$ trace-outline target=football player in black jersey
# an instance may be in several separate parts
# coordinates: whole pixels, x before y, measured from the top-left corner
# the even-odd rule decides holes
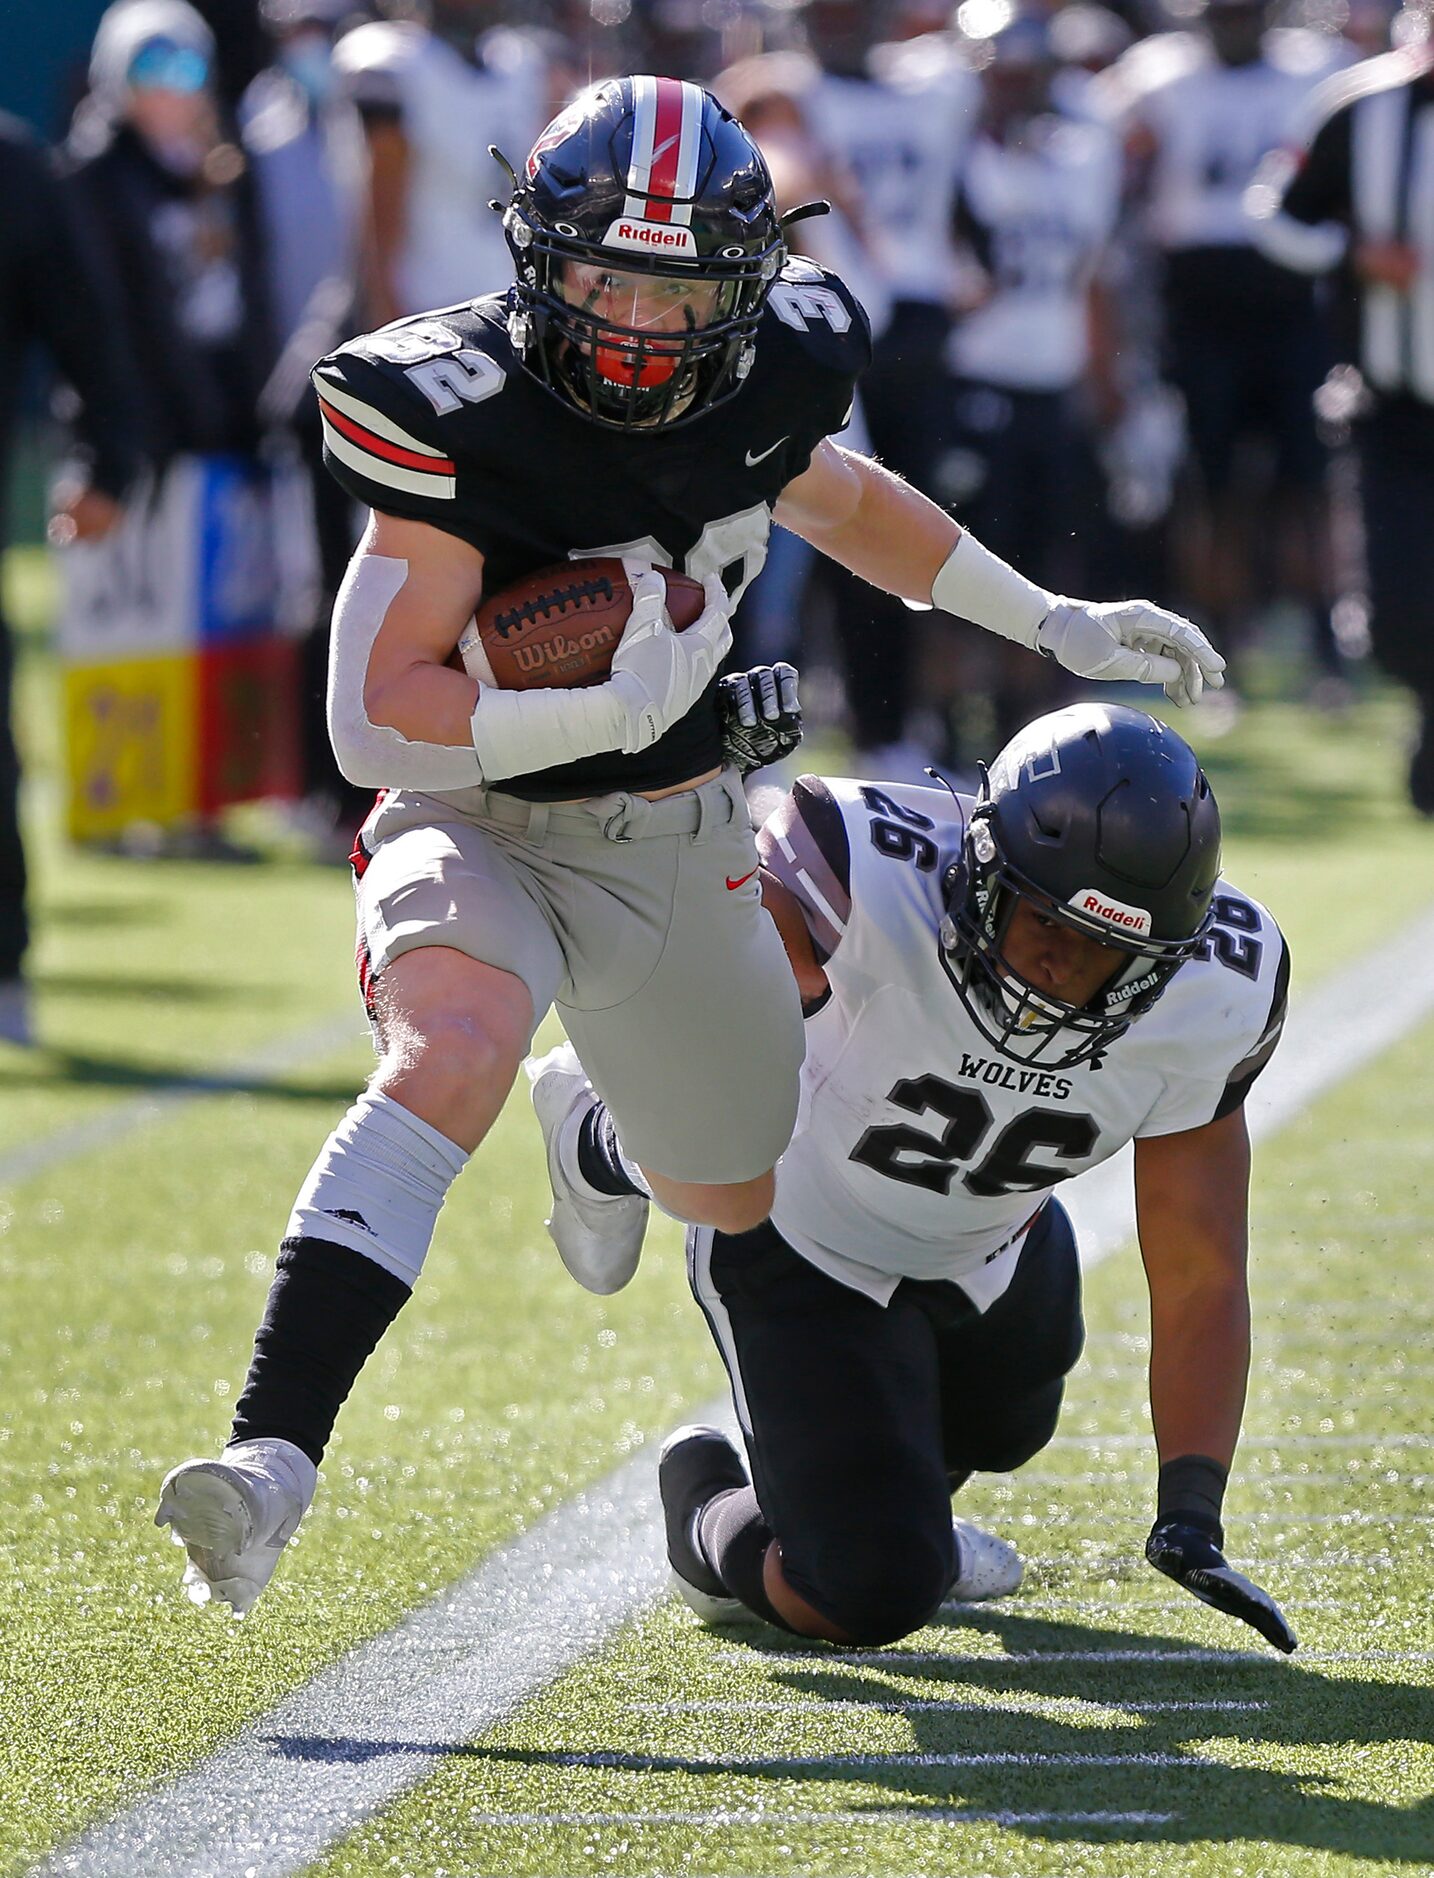
[[[1222,662],[1192,626],[1142,601],[1095,608],[1046,593],[1005,565],[897,477],[833,444],[869,350],[866,317],[839,280],[808,262],[788,262],[765,162],[739,124],[695,84],[645,76],[601,83],[578,97],[537,140],[502,212],[517,275],[510,291],[397,323],[347,344],[315,368],[329,468],[373,513],[335,608],[329,703],[331,734],[345,775],[382,792],[356,846],[360,978],[381,1058],[373,1079],[323,1147],[290,1216],[264,1321],[223,1459],[185,1462],[165,1479],[158,1517],[187,1548],[190,1595],[248,1610],[307,1506],[338,1406],[418,1277],[446,1190],[495,1120],[539,1021],[555,1001],[658,1202],[677,1216],[736,1233],[764,1219],[795,1115],[803,1033],[796,991],[755,880],[759,860],[738,775],[725,765],[714,691],[732,604],[761,564],[773,516],[876,586],[984,624],[1091,677],[1162,683],[1181,702],[1218,679]],[[506,691],[487,684],[463,636],[480,596],[557,559],[621,553],[634,573],[635,604],[606,682],[582,689]],[[654,564],[678,565],[707,584],[706,613],[680,637],[671,630]]]

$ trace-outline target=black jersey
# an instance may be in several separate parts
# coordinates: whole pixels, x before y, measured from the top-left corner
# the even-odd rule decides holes
[[[347,491],[374,509],[437,526],[471,543],[485,556],[484,589],[491,594],[546,564],[567,558],[632,553],[697,577],[719,573],[735,600],[764,561],[773,506],[824,437],[842,428],[871,346],[865,313],[840,280],[806,260],[791,260],[772,290],[758,333],[754,366],[739,392],[709,414],[672,431],[620,432],[591,423],[529,376],[507,338],[507,296],[496,295],[406,320],[351,341],[320,362],[313,373],[323,419],[325,463]],[[641,754],[609,753],[503,781],[504,791],[539,801],[672,786],[715,766],[722,760],[714,683],[686,716]]]

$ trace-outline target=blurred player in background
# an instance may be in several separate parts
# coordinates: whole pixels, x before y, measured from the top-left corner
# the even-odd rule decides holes
[[[555,1001],[660,1202],[680,1217],[743,1232],[768,1215],[775,1164],[795,1120],[803,1034],[796,990],[757,886],[758,856],[738,773],[724,766],[715,677],[730,642],[729,607],[762,562],[773,516],[871,583],[976,621],[1087,676],[1161,683],[1190,700],[1223,664],[1192,626],[1142,602],[1093,609],[1051,594],[1018,574],[897,477],[827,441],[845,422],[868,345],[865,317],[839,279],[806,260],[789,261],[765,163],[738,122],[691,82],[641,76],[586,91],[542,133],[513,184],[503,222],[518,276],[509,293],[466,302],[350,342],[315,370],[330,468],[374,513],[336,608],[329,722],[344,773],[383,792],[356,845],[360,974],[381,1057],[376,1075],[322,1150],[295,1204],[225,1458],[184,1463],[165,1479],[159,1517],[188,1548],[191,1593],[249,1608],[306,1508],[339,1405],[419,1276],[446,1191],[497,1117],[538,1022]],[[634,568],[635,604],[606,681],[583,689],[507,691],[474,681],[458,650],[478,599],[555,560],[623,553]],[[707,611],[681,636],[672,632],[652,563],[675,564],[706,583]]]
[[[430,0],[424,17],[371,21],[344,36],[335,55],[341,80],[361,115],[368,151],[364,281],[369,319],[374,325],[500,289],[509,278],[509,259],[501,228],[486,207],[504,180],[488,146],[526,150],[576,76],[565,69],[553,71],[545,45],[499,25],[505,10],[493,0]]]
[[[801,778],[759,834],[764,898],[784,938],[807,1018],[798,1130],[780,1163],[772,1218],[740,1236],[699,1227],[688,1234],[689,1278],[727,1367],[752,1471],[718,1430],[685,1427],[667,1441],[658,1467],[670,1556],[679,1593],[710,1623],[756,1616],[797,1634],[869,1645],[896,1639],[928,1621],[942,1602],[1005,1596],[1022,1578],[1015,1547],[951,1514],[951,1497],[974,1472],[1018,1469],[1051,1439],[1083,1335],[1077,1243],[1054,1187],[1134,1141],[1138,1231],[1151,1297],[1150,1399],[1161,1470],[1148,1561],[1287,1652],[1296,1639],[1269,1596],[1225,1563],[1221,1505],[1241,1422],[1250,1355],[1246,1254],[1250,1151],[1242,1104],[1281,1034],[1288,978],[1288,950],[1270,914],[1220,877],[1220,815],[1192,750],[1162,723],[1129,707],[1083,704],[1034,720],[999,754],[975,799],[912,786]],[[534,1097],[555,1171],[554,1235],[570,1271],[594,1289],[614,1290],[635,1268],[645,1205],[611,1120],[567,1044],[533,1067]]]
[[[1434,586],[1434,267],[1434,46],[1417,41],[1327,82],[1311,102],[1309,119],[1292,149],[1273,160],[1247,198],[1256,236],[1272,257],[1312,274],[1337,269],[1354,330],[1346,336],[1364,384],[1354,425],[1373,649],[1382,666],[1413,693],[1418,721],[1407,775],[1411,800],[1419,812],[1434,816],[1434,631],[1430,622]]]
[[[326,859],[334,855],[336,829],[350,831],[366,810],[367,800],[338,774],[326,729],[325,698],[329,618],[357,533],[354,503],[322,466],[322,432],[308,377],[314,363],[362,323],[357,311],[361,205],[367,161],[358,114],[343,93],[334,55],[336,35],[352,17],[351,0],[263,0],[263,16],[272,38],[273,61],[248,87],[239,109],[243,144],[255,175],[265,237],[266,273],[279,356],[260,396],[260,418],[272,451],[298,452],[307,473],[318,574],[309,630],[303,635],[301,746],[303,806],[297,817]]]
[[[1064,118],[1053,109],[1051,28],[1041,13],[1011,12],[971,49],[980,71],[981,111],[960,172],[955,221],[964,259],[963,312],[951,335],[946,357],[954,374],[952,468],[945,488],[958,516],[1002,554],[1056,589],[1085,587],[1080,491],[1092,468],[1092,419],[1116,409],[1116,318],[1101,271],[1120,205],[1119,145],[1103,125]],[[1032,712],[1061,700],[1063,675],[1008,657],[1006,648],[981,648],[994,669],[989,686],[994,734],[986,748],[1004,743]]]
[[[1325,449],[1316,431],[1313,400],[1329,360],[1310,282],[1257,251],[1242,212],[1241,197],[1265,155],[1282,144],[1312,88],[1342,55],[1339,41],[1311,31],[1270,27],[1265,0],[1207,0],[1202,31],[1161,35],[1136,46],[1105,77],[1120,105],[1150,234],[1162,258],[1167,372],[1184,399],[1195,479],[1176,512],[1184,588],[1222,642],[1245,638],[1258,591],[1257,563],[1273,542],[1275,588],[1300,600],[1312,621],[1314,646],[1324,679],[1338,680],[1342,670],[1332,630]],[[1253,488],[1243,454],[1254,440],[1273,458]],[[1263,501],[1273,504],[1276,529],[1252,524],[1269,513]]]
[[[875,457],[939,502],[947,501],[942,468],[951,444],[950,369],[945,350],[951,329],[955,279],[953,223],[956,183],[977,108],[976,82],[954,36],[944,32],[886,43],[897,8],[846,0],[810,0],[800,20],[823,75],[807,101],[813,132],[855,179],[862,201],[862,226],[883,286],[883,320],[873,325],[873,361],[862,383],[862,409]],[[829,575],[857,764],[865,773],[919,773],[930,752],[910,737],[919,631],[907,610],[836,571]]]

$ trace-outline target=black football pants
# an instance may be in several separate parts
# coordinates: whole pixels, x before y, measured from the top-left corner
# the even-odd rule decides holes
[[[1010,1288],[982,1315],[954,1282],[904,1279],[885,1306],[825,1275],[796,1254],[770,1223],[734,1237],[699,1228],[689,1235],[689,1276],[729,1372],[761,1514],[782,1547],[784,1576],[797,1593],[852,1637],[899,1636],[927,1621],[944,1596],[955,1571],[950,1495],[972,1471],[1009,1471],[1025,1463],[1052,1438],[1067,1375],[1085,1339],[1075,1236],[1063,1207],[1050,1200],[1027,1238]]]

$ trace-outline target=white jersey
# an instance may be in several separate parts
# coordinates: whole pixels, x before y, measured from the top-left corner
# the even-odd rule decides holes
[[[1232,67],[1220,63],[1204,34],[1163,34],[1126,54],[1120,65],[1131,62],[1130,84],[1123,100],[1126,122],[1146,127],[1155,144],[1148,202],[1148,228],[1153,239],[1162,249],[1251,245],[1250,229],[1242,211],[1242,195],[1266,155],[1288,141],[1311,90],[1342,61],[1341,42],[1300,29],[1275,29],[1265,35],[1263,56],[1250,64]],[[1119,66],[1107,75],[1119,90]]]
[[[499,217],[487,205],[505,193],[505,176],[487,152],[492,143],[519,165],[547,119],[547,62],[531,43],[515,33],[488,34],[483,43],[484,61],[476,65],[439,37],[414,23],[377,21],[361,25],[338,41],[334,62],[355,102],[395,110],[409,147],[410,163],[396,288],[405,315],[468,300],[506,287],[513,271]]]
[[[998,1053],[973,1022],[943,967],[938,943],[943,873],[960,851],[964,806],[940,790],[801,778],[758,837],[764,864],[797,898],[824,962],[831,993],[808,1017],[799,1114],[792,1142],[778,1165],[773,1222],[793,1249],[828,1275],[885,1303],[903,1277],[956,1280],[982,1309],[1009,1284],[1028,1222],[1059,1182],[1108,1159],[1132,1139],[1192,1130],[1235,1108],[1273,1050],[1283,1021],[1289,958],[1282,936],[1268,912],[1222,881],[1207,955],[1182,965],[1157,1003],[1112,1044],[1098,1063],[1057,1070],[1023,1065]]]
[[[948,353],[953,370],[963,376],[1013,389],[1063,392],[1076,384],[1086,369],[1089,352],[1088,286],[1102,251],[1114,230],[1120,203],[1120,157],[1114,137],[1102,126],[1046,116],[1035,121],[1019,143],[1000,143],[984,133],[973,138],[961,180],[958,226],[991,281],[991,297],[957,323]]]
[[[954,259],[951,224],[956,180],[975,115],[978,83],[947,35],[934,34],[897,46],[876,48],[870,77],[859,78],[825,74],[802,101],[819,137],[855,175],[865,210],[863,232],[891,299],[947,304],[952,286]]]

